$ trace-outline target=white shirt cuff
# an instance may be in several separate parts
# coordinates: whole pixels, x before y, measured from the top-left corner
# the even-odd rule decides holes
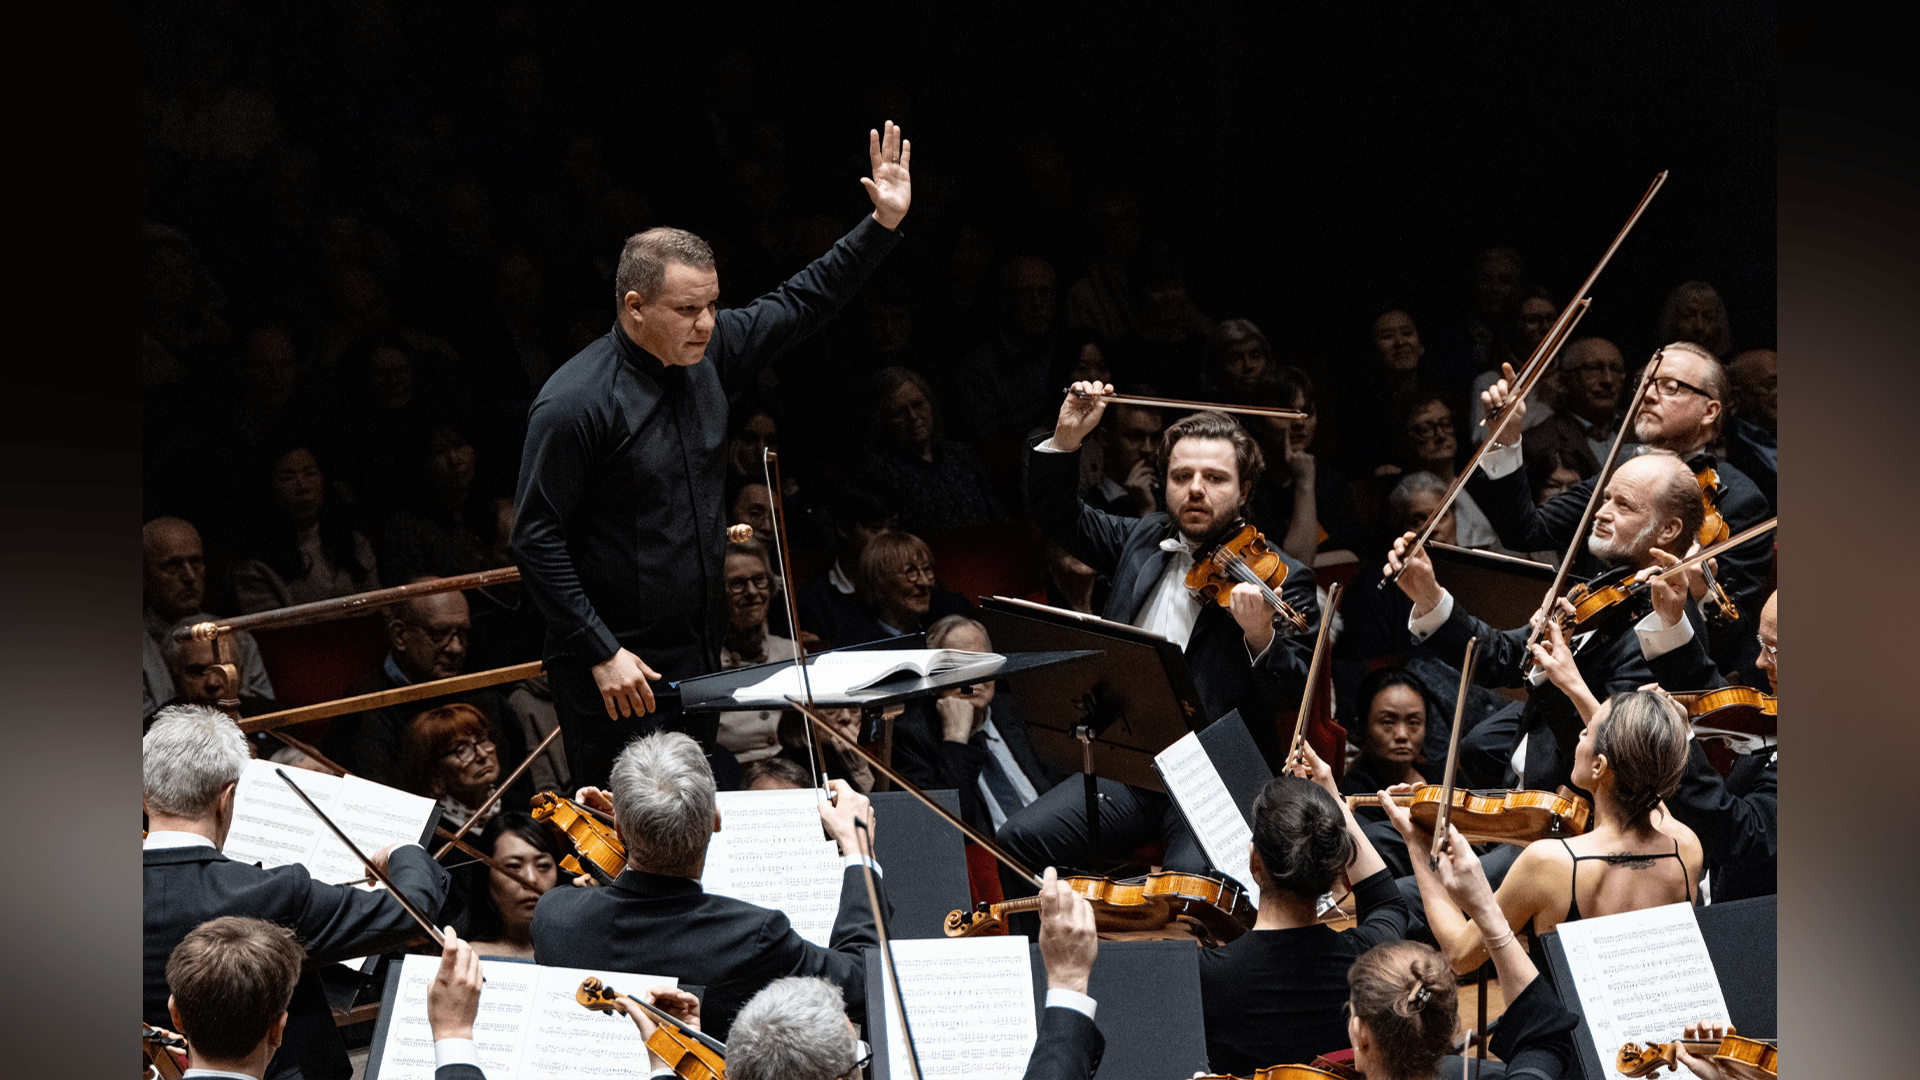
[[[1071,452],[1057,446],[1054,441],[1053,437],[1049,436],[1047,439],[1035,445],[1034,449],[1042,452],[1053,453],[1067,453]]]
[[[1049,988],[1045,1000],[1045,1008],[1059,1007],[1068,1008],[1081,1013],[1091,1020],[1095,1018],[1097,1002],[1089,996],[1066,988]]]
[[[881,866],[874,860],[864,855],[843,855],[843,868],[851,868],[863,865],[870,867],[877,876],[883,876]]]
[[[435,1070],[454,1064],[467,1064],[478,1068],[480,1064],[477,1054],[477,1049],[473,1040],[465,1038],[447,1038],[434,1041]]]
[[[1408,628],[1417,643],[1423,641],[1443,626],[1450,617],[1453,610],[1454,601],[1450,591],[1443,589],[1441,599],[1432,610],[1424,615],[1417,616],[1409,614]]]
[[[1694,631],[1690,621],[1683,616],[1672,626],[1662,626],[1659,612],[1652,611],[1634,626],[1643,655],[1648,661],[1680,648],[1693,639]]]
[[[1490,449],[1482,457],[1480,467],[1489,479],[1499,479],[1514,472],[1523,466],[1524,460],[1521,446],[1516,436],[1513,443]]]

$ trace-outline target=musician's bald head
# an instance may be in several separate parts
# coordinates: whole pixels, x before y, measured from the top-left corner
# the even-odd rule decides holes
[[[1673,555],[1684,555],[1700,527],[1704,512],[1697,480],[1688,465],[1671,451],[1655,449],[1646,451],[1620,465],[1606,483],[1604,499],[1595,514],[1589,546],[1594,555],[1610,565],[1646,566],[1651,549],[1656,547]]]
[[[1761,648],[1755,665],[1767,674],[1773,693],[1778,693],[1778,671],[1777,652],[1778,636],[1777,603],[1778,594],[1777,590],[1768,597],[1760,613],[1757,630]]]

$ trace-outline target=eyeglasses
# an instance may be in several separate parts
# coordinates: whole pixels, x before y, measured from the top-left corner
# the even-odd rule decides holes
[[[1694,394],[1711,400],[1713,396],[1706,391],[1692,385],[1668,376],[1658,376],[1653,381],[1653,386],[1660,396],[1668,398],[1675,398],[1683,396],[1683,392]]]
[[[1589,377],[1605,376],[1609,378],[1623,377],[1625,373],[1624,365],[1602,364],[1590,364],[1582,366],[1562,368],[1565,375]]]
[[[748,577],[729,580],[724,584],[728,594],[737,596],[745,594],[751,590],[764,592],[769,590],[771,586],[771,579],[769,575],[761,574]]]
[[[432,643],[437,648],[444,648],[456,640],[463,643],[467,640],[471,627],[464,625],[455,625],[436,630],[417,624],[407,623],[405,628],[418,632]]]
[[[1413,438],[1428,438],[1453,431],[1451,421],[1432,421],[1424,424],[1408,426],[1408,435]]]
[[[496,746],[490,738],[489,739],[471,740],[458,744],[443,755],[445,759],[452,761],[455,765],[464,766],[470,764],[483,753],[491,753]]]
[[[871,1061],[873,1054],[871,1046],[865,1040],[856,1040],[855,1045],[856,1061],[853,1069],[865,1069]]]
[[[935,580],[935,571],[931,565],[916,565],[902,568],[899,572],[900,576],[909,580],[918,579],[923,579],[930,582]]]
[[[1764,639],[1756,636],[1762,652],[1770,659],[1777,661],[1777,656],[1778,652],[1777,645],[1770,645]]]

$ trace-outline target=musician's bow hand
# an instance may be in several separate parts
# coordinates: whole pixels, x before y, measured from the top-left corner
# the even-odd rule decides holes
[[[1103,417],[1106,406],[1105,399],[1096,395],[1111,395],[1114,391],[1112,384],[1090,381],[1077,381],[1071,385],[1059,412],[1051,442],[1056,449],[1067,452],[1078,450],[1087,435],[1091,433]]]
[[[1382,574],[1389,578],[1399,573],[1398,586],[1414,603],[1414,616],[1423,616],[1439,605],[1444,594],[1435,577],[1431,560],[1423,545],[1409,552],[1418,534],[1414,532],[1407,532],[1395,541]]]
[[[1518,432],[1523,431],[1526,406],[1524,396],[1514,394],[1513,389],[1518,377],[1510,362],[1502,362],[1502,377],[1480,395],[1488,416],[1493,416],[1496,410],[1505,410],[1486,437],[1490,440],[1508,445],[1513,440],[1503,437],[1508,432],[1514,433],[1512,439],[1518,439]]]

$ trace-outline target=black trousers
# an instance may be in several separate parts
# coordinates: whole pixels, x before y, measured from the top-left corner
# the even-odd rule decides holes
[[[575,785],[606,787],[613,761],[632,739],[661,729],[686,733],[700,744],[714,770],[717,788],[727,790],[738,786],[738,762],[717,742],[718,714],[690,716],[681,711],[681,696],[672,683],[714,670],[699,636],[690,633],[675,635],[676,640],[630,641],[622,637],[621,644],[663,677],[651,684],[657,708],[645,716],[609,719],[589,665],[551,651],[545,660],[569,765]]]
[[[1083,780],[1078,776],[1068,776],[1006,822],[994,837],[999,844],[1037,875],[1050,865],[1064,872],[1070,867],[1093,873],[1112,861],[1123,860],[1143,845],[1159,841],[1165,845],[1164,868],[1174,872],[1207,873],[1214,869],[1177,807],[1167,795],[1103,779],[1098,780],[1101,851],[1092,851]],[[1003,891],[1010,898],[1034,895],[1034,886],[1002,868]]]

